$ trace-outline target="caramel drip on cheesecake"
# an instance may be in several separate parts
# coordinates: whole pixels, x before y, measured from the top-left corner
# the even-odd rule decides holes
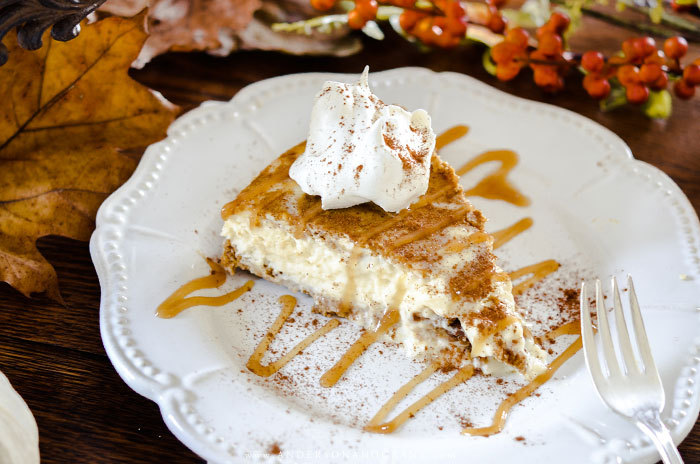
[[[474,209],[470,206],[466,206],[457,210],[452,214],[451,214],[444,220],[430,227],[423,228],[414,232],[408,233],[393,242],[390,249],[395,249],[410,243],[427,237],[437,232],[446,228],[464,218],[467,214]]]
[[[308,336],[296,345],[278,360],[267,365],[262,365],[261,361],[270,344],[279,333],[284,324],[295,309],[297,301],[292,295],[284,295],[279,298],[279,301],[282,305],[282,309],[279,315],[273,324],[259,343],[245,366],[253,373],[262,377],[267,377],[277,372],[283,367],[293,358],[300,353],[318,339],[341,324],[337,319],[332,319],[323,326]]]
[[[400,320],[400,314],[397,308],[389,308],[382,318],[377,328],[371,331],[365,331],[349,349],[345,352],[341,358],[336,364],[323,374],[320,380],[320,384],[324,387],[331,387],[337,383],[348,368],[353,364],[355,360],[361,356],[368,347],[378,340],[380,336],[384,334]]]
[[[498,162],[502,165],[494,172],[485,176],[477,185],[464,193],[468,196],[478,196],[489,199],[502,200],[518,206],[529,206],[530,200],[520,192],[508,181],[507,176],[518,163],[518,155],[514,152],[510,150],[494,150],[482,153],[468,162],[456,171],[458,176],[461,176],[482,164],[494,161]]]
[[[431,363],[428,367],[399,389],[382,407],[364,428],[366,431],[387,434],[393,432],[410,418],[414,417],[419,411],[430,404],[438,398],[473,376],[474,368],[471,364],[459,369],[452,378],[440,384],[406,408],[392,420],[388,422],[381,422],[394,408],[402,399],[406,398],[409,393],[418,385],[423,382],[433,374],[439,367],[439,363]]]
[[[288,180],[290,180],[288,174],[288,170],[278,169],[270,176],[260,181],[254,190],[244,191],[239,194],[234,200],[225,204],[221,210],[221,217],[224,221],[230,216],[235,213],[241,204],[251,204],[257,210],[255,216],[267,203],[265,193],[272,191],[275,186]],[[300,153],[304,151],[306,144],[306,140],[289,149],[285,154]]]
[[[510,226],[492,233],[494,239],[493,248],[496,249],[502,246],[524,231],[530,228],[533,224],[532,218],[526,217]]]
[[[491,336],[504,330],[508,327],[520,321],[514,316],[508,316],[487,327],[478,334],[480,338],[472,343],[471,353],[473,357],[475,353],[479,353]]]
[[[467,237],[467,239],[465,240],[454,239],[446,243],[440,250],[446,253],[456,253],[460,252],[469,247],[475,244],[482,243],[488,241],[493,240],[493,237],[489,234],[485,232],[475,232]]]
[[[550,259],[528,266],[522,268],[509,273],[510,278],[514,281],[517,279],[530,274],[533,274],[524,281],[513,287],[513,295],[520,295],[533,286],[533,285],[558,269],[560,265],[557,261]]]
[[[157,316],[163,318],[171,318],[188,308],[201,305],[212,306],[222,306],[238,298],[253,287],[253,281],[249,280],[244,285],[237,289],[220,296],[212,297],[200,296],[188,297],[186,296],[201,289],[219,288],[226,280],[227,276],[223,267],[209,258],[205,259],[211,270],[211,274],[204,277],[197,278],[183,285],[174,292],[157,307]]]
[[[307,224],[317,216],[323,212],[322,205],[320,201],[318,203],[312,206],[304,213],[296,227],[295,234],[296,238],[300,238],[306,228]]]
[[[577,340],[559,355],[548,367],[546,371],[538,376],[531,382],[510,395],[500,404],[494,416],[494,420],[490,426],[478,428],[466,428],[461,433],[476,436],[489,436],[502,431],[509,413],[512,408],[529,396],[542,385],[552,378],[558,369],[569,359],[581,349],[582,345],[582,340],[580,335]],[[547,334],[546,337],[553,338],[560,335],[569,334],[580,334],[580,321],[573,321]]]

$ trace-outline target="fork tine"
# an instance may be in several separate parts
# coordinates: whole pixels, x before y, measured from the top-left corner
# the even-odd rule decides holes
[[[612,278],[612,288],[615,318],[620,350],[622,355],[622,366],[628,374],[641,372],[633,351],[629,335],[629,330],[625,318],[617,282],[614,276]]]
[[[644,372],[658,380],[660,384],[660,378],[651,351],[643,321],[632,278],[628,274],[629,300],[630,298],[631,315],[635,333],[635,337],[643,363]]]
[[[596,281],[596,306],[598,322],[598,327],[601,338],[603,351],[603,357],[610,376],[622,376],[614,347],[610,330],[607,312],[604,306],[601,282],[598,278]]]
[[[604,378],[598,357],[597,348],[592,327],[590,311],[587,295],[586,285],[583,281],[581,288],[580,300],[581,320],[581,334],[584,351],[584,356],[595,385],[600,390]]]

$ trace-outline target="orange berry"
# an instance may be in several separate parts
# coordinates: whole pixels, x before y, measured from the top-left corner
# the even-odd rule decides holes
[[[358,11],[357,9],[352,9],[348,14],[348,26],[352,29],[362,29],[365,25],[367,21]]]
[[[560,55],[563,50],[563,45],[562,38],[558,35],[552,33],[548,33],[542,35],[539,40],[538,49],[547,55],[551,56],[556,55]]]
[[[626,96],[629,103],[635,104],[639,104],[643,103],[648,100],[649,94],[649,89],[645,86],[641,84],[633,84],[626,87]]]
[[[663,51],[657,49],[655,52],[645,58],[644,61],[645,64],[657,64],[661,66],[666,65],[666,57]]]
[[[378,4],[376,0],[357,0],[355,8],[359,13],[361,17],[368,21],[376,18],[378,8]]]
[[[446,9],[446,16],[451,17],[461,18],[465,17],[466,13],[459,1],[451,1],[448,5]]]
[[[695,93],[695,86],[689,85],[684,79],[680,79],[675,82],[674,87],[674,92],[679,98],[687,100],[692,98]]]
[[[456,17],[448,16],[447,21],[447,30],[449,34],[461,40],[465,36],[467,29],[467,24],[466,20],[462,17]]]
[[[536,84],[544,90],[550,92],[555,92],[563,87],[563,80],[554,67],[548,66],[537,66],[534,71],[534,80]]]
[[[410,31],[415,25],[422,16],[421,14],[412,10],[404,10],[399,17],[399,23],[401,28],[405,31]]]
[[[680,36],[677,36],[666,39],[664,43],[664,51],[667,56],[672,59],[676,60],[681,58],[687,53],[688,49],[688,44],[685,38]]]
[[[666,73],[662,71],[662,72],[659,78],[654,82],[650,85],[650,88],[657,91],[662,90],[666,88],[668,83],[668,77]]]
[[[505,41],[511,43],[515,44],[520,50],[524,50],[528,47],[529,36],[528,31],[521,27],[517,27],[507,30],[505,37]]]
[[[499,80],[503,81],[507,81],[511,80],[517,76],[521,68],[519,64],[515,62],[510,62],[508,63],[502,63],[497,65],[496,70],[496,76]]]
[[[639,51],[640,57],[644,58],[650,55],[656,51],[656,43],[654,39],[650,37],[646,36],[635,39],[635,46]]]
[[[492,32],[496,33],[500,33],[504,31],[506,27],[507,23],[507,19],[499,13],[495,13],[490,16],[487,26]]]
[[[581,62],[581,66],[587,71],[591,73],[599,73],[603,69],[605,62],[604,55],[597,51],[588,51],[582,55]]]
[[[554,11],[551,15],[547,23],[548,23],[553,31],[560,35],[567,29],[570,23],[570,18],[565,14],[558,11]]]
[[[685,67],[683,71],[683,79],[690,85],[695,86],[700,85],[700,65],[694,64],[690,64]]]
[[[628,39],[622,42],[622,50],[624,54],[628,61],[634,62],[642,57],[642,51],[640,47],[641,44],[634,39]]]
[[[610,84],[608,80],[600,77],[593,74],[589,74],[584,77],[583,81],[583,85],[588,94],[593,98],[597,100],[602,99],[608,96],[610,92],[611,88]]]
[[[513,60],[516,55],[518,51],[517,46],[510,42],[502,41],[495,45],[491,49],[491,56],[496,63],[507,63]]]
[[[311,0],[310,3],[313,8],[320,11],[326,11],[332,8],[335,4],[335,0]]]
[[[617,71],[617,77],[621,84],[626,87],[640,83],[641,79],[639,75],[639,70],[636,66],[632,65],[624,65],[619,67]]]
[[[547,61],[549,60],[547,56],[539,50],[533,50],[529,55],[530,60]],[[532,63],[531,61],[530,65],[531,69],[535,70],[538,67],[543,65],[539,63]]]
[[[644,64],[640,67],[639,76],[643,83],[650,84],[656,82],[661,76],[663,72],[662,68],[657,64],[651,63],[653,64]]]
[[[692,9],[692,5],[682,5],[677,3],[677,0],[671,0],[671,8],[676,12],[686,12],[691,10]]]

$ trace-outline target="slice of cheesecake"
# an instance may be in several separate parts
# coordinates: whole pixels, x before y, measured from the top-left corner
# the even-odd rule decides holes
[[[416,203],[398,213],[389,213],[371,202],[342,209],[322,210],[320,197],[306,195],[288,173],[291,165],[304,150],[303,143],[289,150],[273,162],[222,211],[224,246],[222,264],[231,274],[239,267],[267,280],[310,295],[315,301],[315,310],[324,314],[347,317],[369,330],[376,328],[380,319],[389,310],[398,309],[401,318],[389,336],[402,344],[410,356],[440,362],[445,369],[456,368],[470,362],[487,373],[504,369],[517,371],[530,379],[545,370],[544,353],[535,342],[515,307],[510,278],[495,263],[491,238],[484,230],[484,217],[466,198],[453,169],[436,155],[432,157],[428,190]]]

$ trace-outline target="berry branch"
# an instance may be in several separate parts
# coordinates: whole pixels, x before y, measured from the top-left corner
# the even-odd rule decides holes
[[[623,42],[620,51],[608,57],[595,50],[578,53],[566,50],[566,38],[573,32],[570,17],[562,11],[550,11],[544,24],[530,32],[513,20],[509,21],[501,8],[505,0],[488,0],[484,3],[462,2],[454,0],[343,0],[337,5],[337,0],[310,0],[313,7],[322,11],[334,10],[332,14],[294,23],[274,25],[275,29],[309,34],[311,29],[329,29],[346,28],[360,30],[375,38],[384,37],[376,21],[388,21],[403,37],[428,47],[453,48],[470,41],[483,42],[488,48],[483,60],[485,69],[502,81],[512,80],[525,68],[530,68],[535,84],[546,92],[558,92],[564,88],[564,78],[572,72],[583,74],[583,87],[591,98],[600,101],[601,110],[608,110],[626,104],[640,105],[648,116],[656,118],[667,118],[672,110],[669,86],[680,99],[692,99],[700,82],[700,58],[683,63],[689,47],[686,39],[678,35],[658,34],[667,38],[659,49],[653,38],[647,36],[628,39]],[[569,11],[586,13],[585,0],[581,0]],[[666,25],[673,23],[667,16],[659,15],[656,7],[653,14]],[[693,24],[684,20],[683,27],[691,33]],[[553,0],[561,3],[568,0]]]

